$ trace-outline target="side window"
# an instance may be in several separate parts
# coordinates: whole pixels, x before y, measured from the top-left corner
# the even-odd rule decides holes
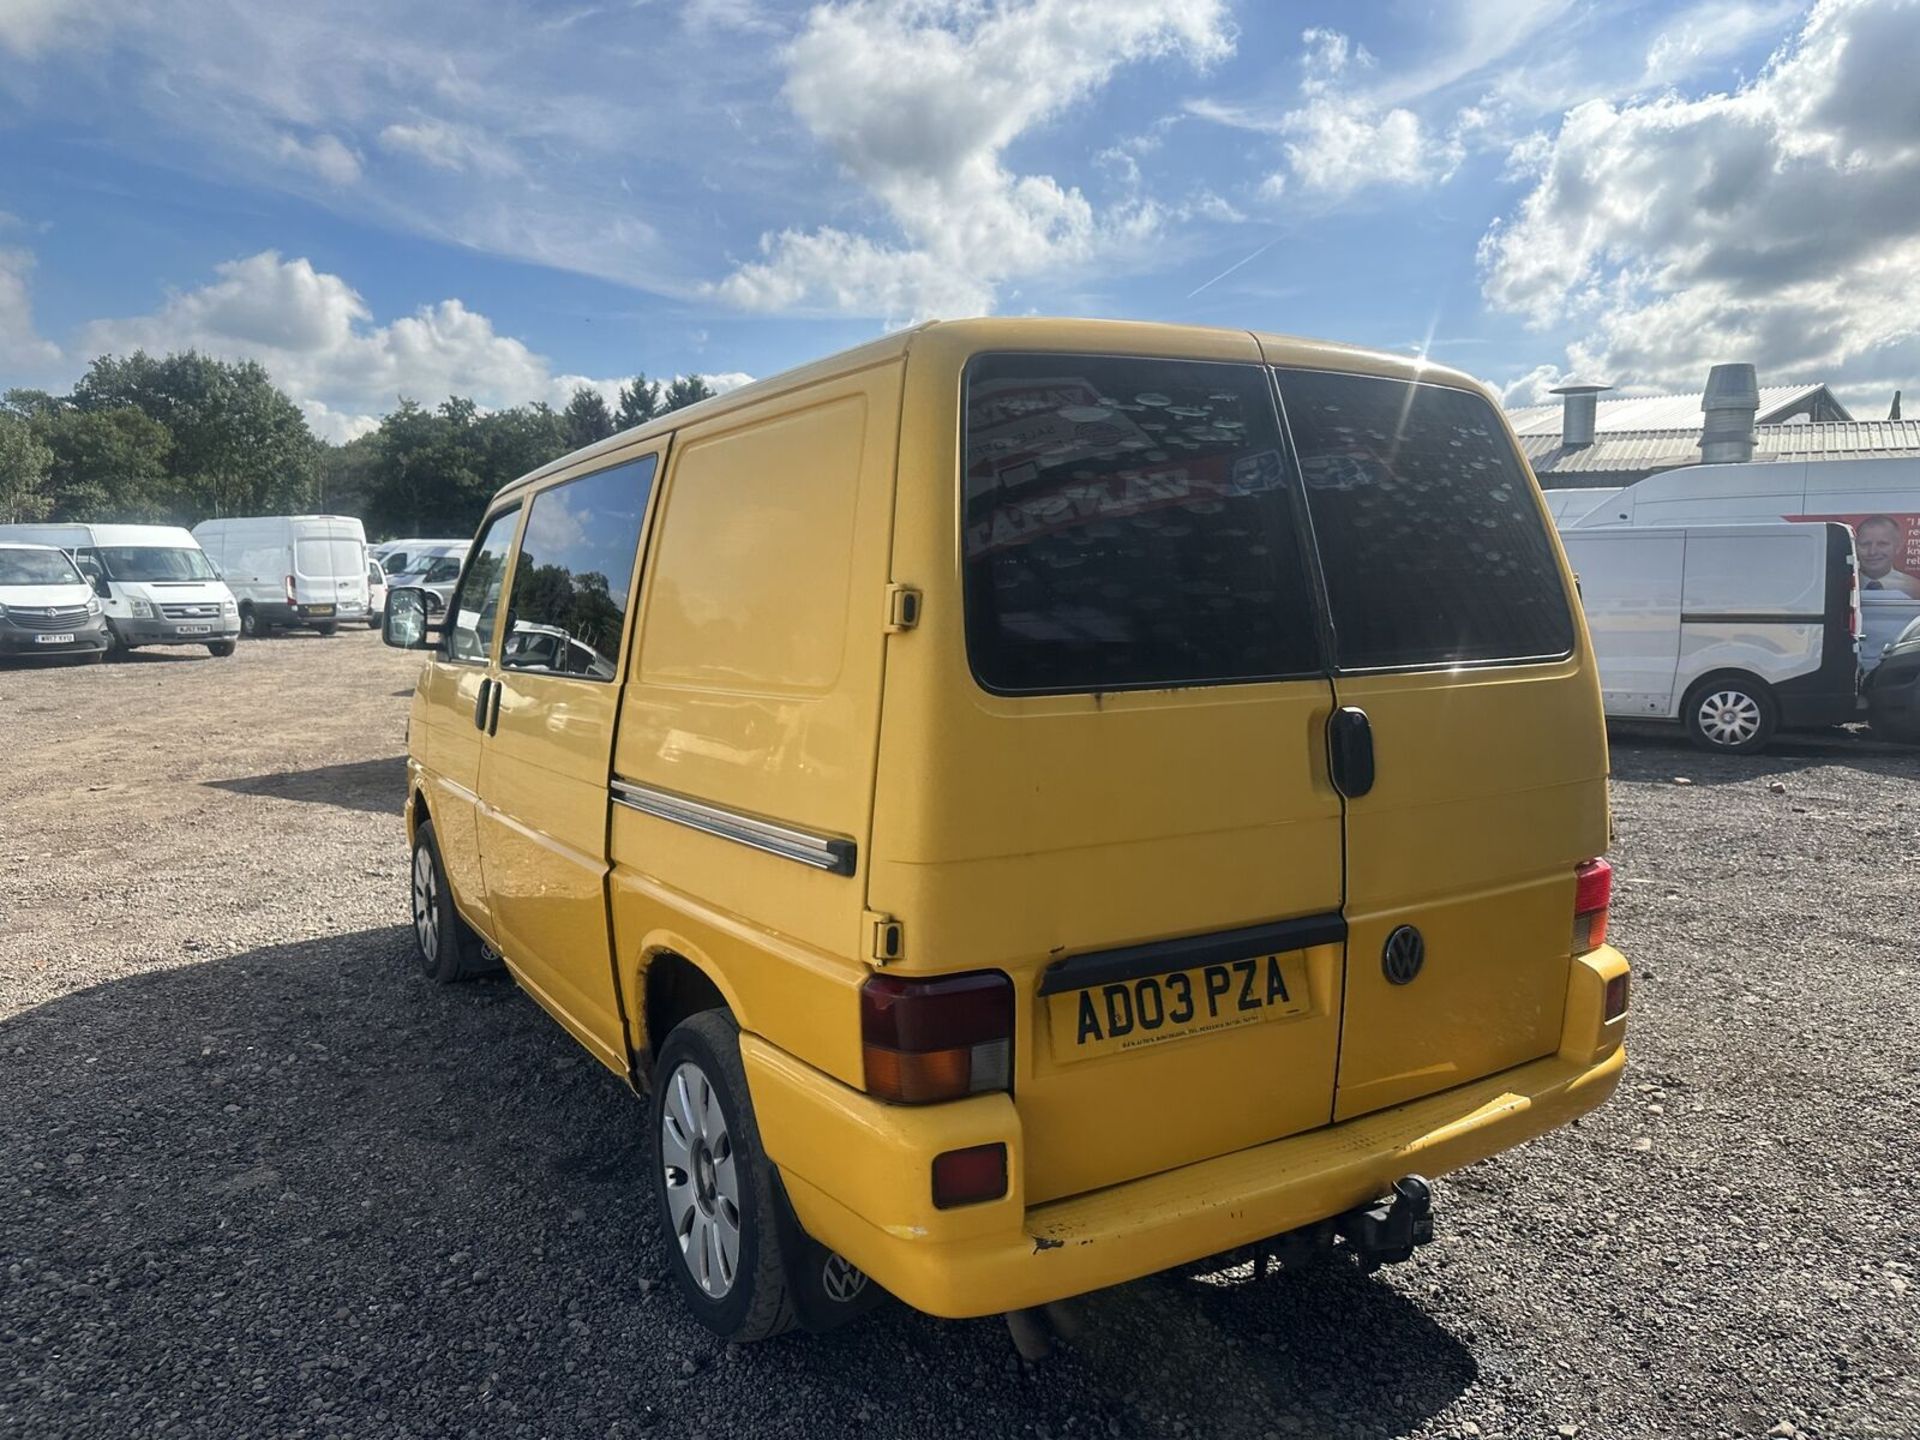
[[[447,634],[447,653],[450,660],[484,664],[489,658],[496,629],[506,565],[520,509],[517,505],[491,517],[470,556],[466,571],[449,607],[452,619]]]
[[[532,501],[515,571],[509,610],[509,628],[500,663],[505,668],[610,682],[615,677],[643,521],[659,457],[648,456],[543,490]]]

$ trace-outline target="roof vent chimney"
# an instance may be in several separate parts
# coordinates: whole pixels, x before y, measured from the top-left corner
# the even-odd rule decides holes
[[[1595,438],[1598,394],[1613,387],[1604,384],[1570,381],[1548,392],[1563,396],[1563,419],[1561,443],[1563,449],[1584,449],[1593,445]]]
[[[1713,365],[1708,377],[1702,403],[1705,418],[1701,442],[1703,463],[1741,463],[1751,460],[1755,445],[1755,424],[1759,406],[1759,397],[1755,367],[1745,362]]]

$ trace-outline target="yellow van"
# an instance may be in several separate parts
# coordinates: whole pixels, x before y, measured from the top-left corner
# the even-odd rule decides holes
[[[645,1096],[662,1247],[694,1314],[739,1341],[846,1319],[884,1290],[931,1314],[959,1318],[1029,1308],[1223,1252],[1330,1238],[1368,1264],[1403,1257],[1431,1233],[1425,1181],[1539,1134],[1603,1102],[1622,1073],[1628,965],[1607,943],[1607,755],[1596,672],[1572,582],[1536,486],[1498,409],[1468,376],[1403,358],[1261,334],[1138,324],[998,318],[923,326],[680,411],[562,459],[504,488],[488,508],[441,630],[407,589],[389,597],[386,641],[428,652],[411,710],[408,813],[414,924],[426,973],[450,981],[497,961],[604,1065]]]

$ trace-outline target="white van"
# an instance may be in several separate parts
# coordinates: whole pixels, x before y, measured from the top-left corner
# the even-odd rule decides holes
[[[101,603],[66,552],[57,547],[12,540],[0,540],[0,657],[21,656],[75,655],[97,663],[110,644]]]
[[[248,636],[264,635],[276,627],[312,628],[328,636],[343,622],[364,623],[369,613],[367,550],[363,526],[357,518],[337,516],[271,516],[207,520],[194,527],[194,534],[220,566],[239,603],[241,631]]]
[[[390,586],[418,588],[426,592],[426,602],[429,614],[442,613],[461,572],[471,543],[464,541],[415,541],[410,552],[389,556],[388,574]]]
[[[1571,492],[1596,497],[1595,504],[1554,500],[1565,491],[1545,492],[1562,531],[1632,526],[1662,526],[1784,521],[1844,523],[1854,528],[1861,572],[1862,668],[1873,669],[1885,649],[1920,612],[1920,457],[1879,457],[1856,459],[1787,459],[1693,466],[1655,474],[1619,490]]]
[[[1679,720],[1697,746],[1714,751],[1749,754],[1765,747],[1777,728],[1813,728],[1851,721],[1858,711],[1858,575],[1852,534],[1844,524],[1775,524],[1573,529],[1560,535],[1576,575],[1599,667],[1604,709],[1610,717]]]
[[[211,560],[188,530],[171,526],[71,523],[0,525],[0,537],[67,549],[101,601],[114,645],[125,650],[150,645],[205,645],[214,656],[232,655],[239,626],[236,600]]]

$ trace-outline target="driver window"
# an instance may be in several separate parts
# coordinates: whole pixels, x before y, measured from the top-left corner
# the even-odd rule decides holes
[[[615,677],[643,522],[658,458],[652,454],[545,489],[533,498],[514,573],[508,634],[501,653],[501,667],[609,682]]]
[[[518,505],[491,516],[469,558],[467,567],[450,606],[451,619],[447,634],[448,659],[485,665],[490,655],[497,626],[507,561],[519,515]]]

